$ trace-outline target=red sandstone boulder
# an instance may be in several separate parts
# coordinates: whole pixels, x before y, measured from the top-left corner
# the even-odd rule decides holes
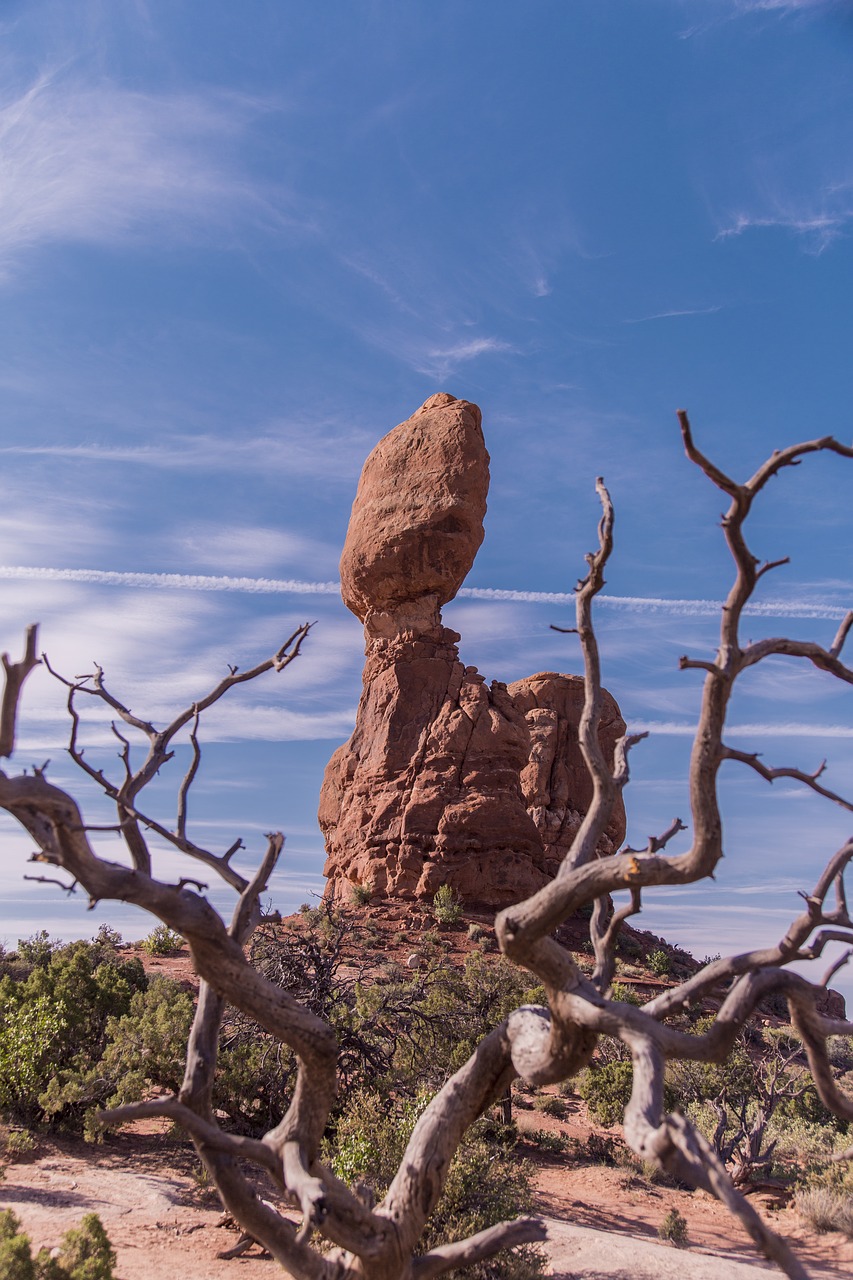
[[[367,458],[358,487],[340,565],[343,601],[363,622],[370,611],[392,612],[408,602],[429,600],[434,610],[454,597],[469,570],[482,540],[489,479],[489,457],[482,437],[480,408],[446,394],[433,395],[416,413],[385,436]]]

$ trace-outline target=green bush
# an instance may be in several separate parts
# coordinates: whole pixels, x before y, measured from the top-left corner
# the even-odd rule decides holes
[[[463,906],[462,899],[449,884],[442,884],[434,896],[433,901],[433,915],[438,922],[443,925],[451,925],[457,923],[462,916]]]
[[[175,982],[157,976],[149,982],[138,959],[121,960],[115,949],[119,935],[103,928],[92,942],[52,943],[43,933],[23,944],[31,968],[16,980],[7,973],[0,981],[0,1108],[6,1118],[30,1126],[47,1122],[94,1133],[93,1112],[111,1101],[129,1101],[142,1096],[148,1087],[175,1088],[181,1083],[186,1035],[192,1013],[192,1001]]]
[[[832,1170],[836,1174],[846,1168],[853,1184],[853,1171],[847,1163],[833,1163],[832,1156],[850,1145],[849,1138],[842,1137],[835,1127],[801,1119],[785,1119],[776,1112],[768,1126],[768,1139],[775,1142],[774,1156],[777,1160],[794,1163],[811,1179],[819,1172]],[[693,1108],[690,1112],[692,1118]]]
[[[2,1209],[0,1212],[0,1241],[4,1241],[12,1238],[20,1232],[20,1223],[17,1217],[11,1209]]]
[[[672,1104],[687,1108],[690,1104],[718,1098],[725,1093],[729,1099],[751,1098],[757,1095],[757,1065],[750,1056],[743,1041],[734,1046],[725,1062],[717,1064],[686,1060],[672,1060],[667,1071],[667,1085],[673,1100]],[[697,1034],[702,1034],[713,1025],[714,1017],[706,1016],[697,1020],[694,1029]]]
[[[560,1098],[553,1095],[544,1095],[536,1100],[535,1105],[536,1109],[547,1115],[557,1118],[564,1117],[566,1110],[565,1104]]]
[[[440,955],[435,955],[426,971],[416,975],[406,972],[404,977],[359,988],[354,1015],[374,1044],[377,1037],[390,1049],[385,1070],[395,1086],[411,1096],[420,1091],[435,1092],[450,1074],[464,1064],[484,1034],[496,1027],[518,1005],[530,1002],[529,976],[501,957],[489,960],[476,950],[468,956],[461,972]]]
[[[154,928],[150,934],[140,942],[141,948],[151,956],[168,956],[173,955],[181,951],[185,944],[183,937],[162,923]]]
[[[58,1259],[60,1267],[68,1276],[70,1280],[112,1280],[116,1257],[100,1219],[95,1213],[83,1215],[79,1228],[71,1229],[65,1234]]]
[[[57,1258],[53,1258],[47,1249],[40,1250],[34,1262],[29,1237],[20,1230],[20,1223],[11,1210],[0,1211],[0,1277],[4,1280],[114,1280],[115,1254],[100,1220],[96,1214],[84,1215],[79,1228],[74,1228],[65,1233]]]
[[[569,1143],[563,1134],[541,1129],[527,1131],[523,1136],[527,1142],[551,1154],[561,1154],[568,1149]]]
[[[69,1280],[69,1274],[50,1250],[44,1248],[39,1250],[34,1261],[35,1280]]]
[[[776,1109],[776,1113],[782,1121],[802,1120],[806,1122],[833,1128],[838,1132],[844,1133],[848,1132],[849,1122],[838,1116],[825,1107],[814,1085],[809,1082],[800,1095],[781,1099]]]
[[[534,1197],[527,1168],[498,1149],[475,1129],[454,1157],[444,1191],[421,1244],[423,1252],[445,1242],[467,1237],[501,1221],[534,1211]],[[540,1250],[528,1245],[505,1252],[464,1272],[449,1273],[459,1280],[534,1280],[545,1275],[546,1259]]]
[[[633,1069],[630,1062],[614,1061],[599,1067],[588,1068],[579,1078],[578,1089],[590,1112],[600,1123],[610,1126],[620,1122],[631,1095],[633,1079]]]
[[[624,1154],[625,1148],[612,1137],[591,1132],[587,1137],[585,1144],[586,1156],[594,1163],[609,1166],[617,1165]]]
[[[8,1133],[5,1142],[5,1149],[7,1157],[16,1159],[30,1155],[37,1148],[37,1141],[33,1134],[27,1129],[17,1129]]]
[[[58,942],[52,941],[47,930],[41,930],[27,939],[18,939],[17,955],[19,959],[29,966],[44,967],[48,964],[53,953],[62,945]]]
[[[122,934],[105,923],[101,923],[93,940],[93,944],[104,949],[108,948],[117,951],[123,944]]]
[[[611,1167],[621,1162],[625,1150],[624,1146],[619,1146],[612,1136],[593,1133],[589,1134],[583,1143],[576,1139],[568,1140],[567,1147],[576,1159],[588,1161],[593,1164]]]
[[[64,1074],[83,1070],[99,1061],[106,1042],[106,1028],[109,1018],[127,1012],[134,991],[145,988],[146,980],[139,960],[120,962],[112,948],[84,942],[56,946],[39,937],[27,953],[36,960],[27,976],[16,981],[7,974],[0,981],[0,1107],[9,1117],[31,1125],[47,1118],[41,1095]]]
[[[670,955],[665,951],[661,949],[657,949],[648,955],[648,966],[651,971],[659,977],[663,977],[669,974],[672,967],[672,961]]]
[[[0,1275],[5,1280],[35,1280],[35,1271],[28,1237],[20,1233],[0,1240]]]
[[[845,1036],[839,1035],[829,1037],[826,1043],[827,1051],[831,1065],[839,1071],[844,1072],[853,1070],[853,1036]]]
[[[105,1031],[105,1047],[100,1058],[86,1067],[59,1073],[39,1099],[48,1116],[82,1115],[84,1135],[90,1140],[99,1140],[104,1130],[95,1116],[98,1109],[141,1099],[153,1087],[160,1091],[178,1092],[183,1078],[186,1044],[193,1016],[193,1000],[177,983],[160,975],[153,975],[145,990],[134,992],[126,1014],[108,1019]]]
[[[0,982],[0,1107],[6,1113],[30,1123],[40,1117],[38,1095],[51,1078],[57,1045],[63,1040],[67,1027],[67,1019],[62,1006],[53,1004],[46,996],[35,997],[30,1004],[16,1003],[6,994]]]
[[[667,1241],[679,1247],[686,1244],[688,1236],[688,1226],[687,1221],[684,1217],[676,1208],[672,1208],[665,1217],[658,1230],[658,1235],[661,1240]]]
[[[351,975],[345,956],[347,939],[353,934],[355,918],[322,904],[301,914],[299,923],[279,929],[267,927],[258,930],[252,939],[250,957],[258,971],[336,1029],[339,1046],[339,1105],[343,1105],[350,1094],[388,1072],[396,1041],[390,1025],[396,984],[384,978],[363,989]],[[240,1132],[259,1136],[280,1121],[290,1101],[296,1077],[296,1060],[291,1050],[245,1014],[229,1008],[222,1029],[214,1102]]]
[[[615,1001],[632,1005],[639,1007],[642,1003],[640,998],[633,988],[617,981],[614,981],[611,987],[610,998]]]

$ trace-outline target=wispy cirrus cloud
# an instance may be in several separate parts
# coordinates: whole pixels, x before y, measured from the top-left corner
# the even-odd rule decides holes
[[[51,562],[57,557],[72,561],[79,557],[97,557],[103,548],[105,535],[104,518],[111,505],[110,497],[90,497],[61,485],[53,487],[50,494],[50,519],[45,519],[44,502],[45,487],[7,474],[0,479],[0,560],[27,558]]]
[[[718,24],[754,14],[775,14],[781,16],[825,12],[835,9],[843,9],[848,6],[848,0],[722,0],[715,10],[711,10],[680,33],[680,38],[687,39],[704,33]],[[684,5],[692,15],[696,9],[695,0],[683,0]]]
[[[668,310],[634,318],[625,319],[622,323],[627,324],[639,324],[664,319],[701,316],[715,314],[722,310],[722,303],[708,307],[676,309]]]
[[[820,255],[848,234],[853,223],[853,153],[848,122],[850,94],[841,61],[837,77],[827,66],[823,81],[797,81],[797,87],[780,100],[772,113],[763,105],[753,114],[751,127],[740,132],[724,168],[718,169],[711,186],[717,242],[763,232],[788,233],[808,253]],[[745,14],[768,15],[767,21],[782,21],[788,14],[810,23],[810,14],[823,14],[819,25],[835,29],[840,23],[829,14],[850,15],[849,0],[841,4],[783,0],[744,0],[728,14],[736,18]],[[730,127],[737,131],[750,109],[747,99],[739,95],[730,102]],[[773,81],[765,84],[767,94],[773,92]]]
[[[834,211],[815,211],[780,208],[770,213],[757,213],[739,212],[719,230],[715,238],[719,240],[739,236],[750,230],[763,229],[783,229],[803,237],[812,252],[820,254],[842,235],[847,225],[853,218],[853,194],[848,191],[847,196]],[[829,197],[833,194],[828,188],[824,196]]]
[[[89,84],[75,80],[64,68],[47,72],[16,94],[6,91],[0,110],[0,150],[3,178],[0,188],[0,278],[9,277],[25,252],[52,243],[106,244],[149,239],[155,232],[159,240],[196,237],[201,229],[232,230],[241,218],[252,217],[255,222],[281,226],[293,216],[284,192],[263,191],[245,172],[237,152],[249,125],[269,105],[240,94],[157,94],[132,91],[110,83]]]
[[[333,710],[301,711],[284,706],[245,702],[238,706],[225,703],[218,704],[206,713],[200,736],[206,743],[222,743],[244,741],[278,742],[346,739],[352,731],[355,721],[356,705]],[[47,718],[30,714],[17,745],[19,752],[58,751],[68,745],[68,722],[58,716]],[[88,752],[97,748],[112,749],[116,740],[108,724],[84,724],[81,736]],[[37,722],[40,717],[43,722],[40,726]]]
[[[15,649],[24,624],[40,619],[40,645],[49,653],[52,668],[70,679],[91,672],[95,663],[105,671],[108,686],[123,702],[155,723],[170,721],[179,708],[190,706],[218,683],[231,666],[245,670],[269,658],[304,619],[304,593],[281,607],[254,607],[249,598],[191,590],[139,591],[133,584],[113,583],[107,592],[101,583],[70,579],[33,583],[13,580],[2,585],[7,639]],[[309,615],[322,620],[304,644],[296,666],[281,678],[271,673],[259,686],[240,686],[205,716],[204,741],[274,740],[278,722],[283,741],[346,737],[352,727],[361,661],[360,629],[336,598],[324,600],[317,592]],[[64,692],[41,665],[30,679],[21,732],[21,749],[53,752],[68,739]],[[83,698],[79,706],[85,743],[93,748],[115,747],[109,723],[111,713],[93,698]]]
[[[340,553],[340,547],[292,531],[264,526],[204,522],[191,527],[188,531],[168,534],[169,543],[184,562],[237,574],[246,569],[257,571],[282,568],[288,564],[298,565],[302,571],[311,573],[336,572]]]
[[[839,7],[845,4],[845,0],[733,0],[735,13],[743,14],[754,12],[795,12],[814,11]]]
[[[267,472],[277,469],[283,476],[322,477],[325,481],[357,478],[364,457],[369,450],[370,439],[367,433],[356,430],[340,430],[335,424],[311,423],[271,424],[265,434],[242,438],[202,434],[178,436],[141,445],[94,442],[0,446],[0,455],[56,458],[121,466],[130,465],[169,470]]]
[[[486,336],[460,341],[446,348],[433,348],[419,357],[415,357],[415,366],[419,371],[442,379],[448,376],[460,365],[490,354],[510,352],[514,350],[512,344],[496,338]]]

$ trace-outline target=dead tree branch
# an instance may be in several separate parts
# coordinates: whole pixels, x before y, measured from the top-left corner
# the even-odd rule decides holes
[[[853,803],[819,784],[818,780],[825,770],[826,764],[825,760],[814,772],[809,773],[793,767],[772,768],[764,764],[757,753],[742,752],[725,745],[723,749],[723,758],[740,762],[751,768],[769,783],[781,778],[785,778],[800,782],[816,793],[853,813]]]
[[[36,654],[38,626],[34,624],[26,629],[24,655],[20,662],[14,663],[10,661],[8,653],[4,652],[1,659],[4,673],[4,687],[2,701],[0,705],[0,758],[8,758],[12,755],[15,743],[18,706],[22,689],[27,677],[40,662]]]

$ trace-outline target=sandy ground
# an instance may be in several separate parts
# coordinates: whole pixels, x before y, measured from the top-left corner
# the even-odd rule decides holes
[[[69,1139],[44,1141],[33,1158],[9,1165],[0,1188],[0,1205],[14,1209],[36,1248],[58,1244],[63,1233],[87,1212],[99,1213],[118,1255],[117,1280],[210,1280],[269,1280],[277,1269],[257,1251],[227,1262],[215,1256],[237,1242],[237,1233],[220,1225],[220,1209],[209,1189],[199,1185],[194,1157],[161,1134],[125,1134],[107,1147],[95,1149]],[[724,1210],[707,1196],[652,1186],[619,1169],[579,1165],[557,1158],[535,1162],[541,1210],[549,1229],[548,1251],[554,1277],[569,1280],[628,1277],[632,1280],[741,1280],[779,1272],[759,1263],[744,1233],[739,1231]],[[853,1275],[853,1243],[836,1234],[820,1236],[807,1232],[791,1209],[773,1212],[774,1226],[792,1239],[811,1276],[837,1280]],[[688,1247],[680,1249],[659,1243],[656,1227],[673,1204],[688,1220]]]
[[[634,1249],[638,1258],[657,1259],[649,1275],[696,1277],[740,1276],[735,1264],[748,1268],[746,1274],[781,1274],[760,1259],[747,1233],[721,1203],[703,1191],[692,1192],[649,1180],[630,1168],[583,1164],[564,1155],[544,1156],[522,1140],[520,1150],[534,1165],[540,1212],[547,1218],[552,1239],[549,1249],[555,1274],[565,1277],[617,1276],[625,1248]],[[750,1200],[775,1231],[787,1239],[812,1276],[846,1280],[853,1276],[853,1241],[839,1233],[817,1234],[801,1220],[784,1193],[770,1189],[751,1192]],[[591,1130],[588,1117],[569,1103],[569,1114],[560,1122],[538,1110],[514,1110],[521,1138],[532,1129],[551,1130],[585,1142]],[[672,1208],[687,1220],[687,1248],[679,1249],[659,1242],[658,1229]],[[576,1256],[567,1250],[570,1239],[584,1249]],[[631,1276],[644,1277],[646,1272],[630,1272]],[[604,1137],[608,1132],[598,1127],[594,1130]],[[595,1239],[590,1242],[584,1233],[592,1232]],[[609,1135],[618,1139],[616,1128]]]

